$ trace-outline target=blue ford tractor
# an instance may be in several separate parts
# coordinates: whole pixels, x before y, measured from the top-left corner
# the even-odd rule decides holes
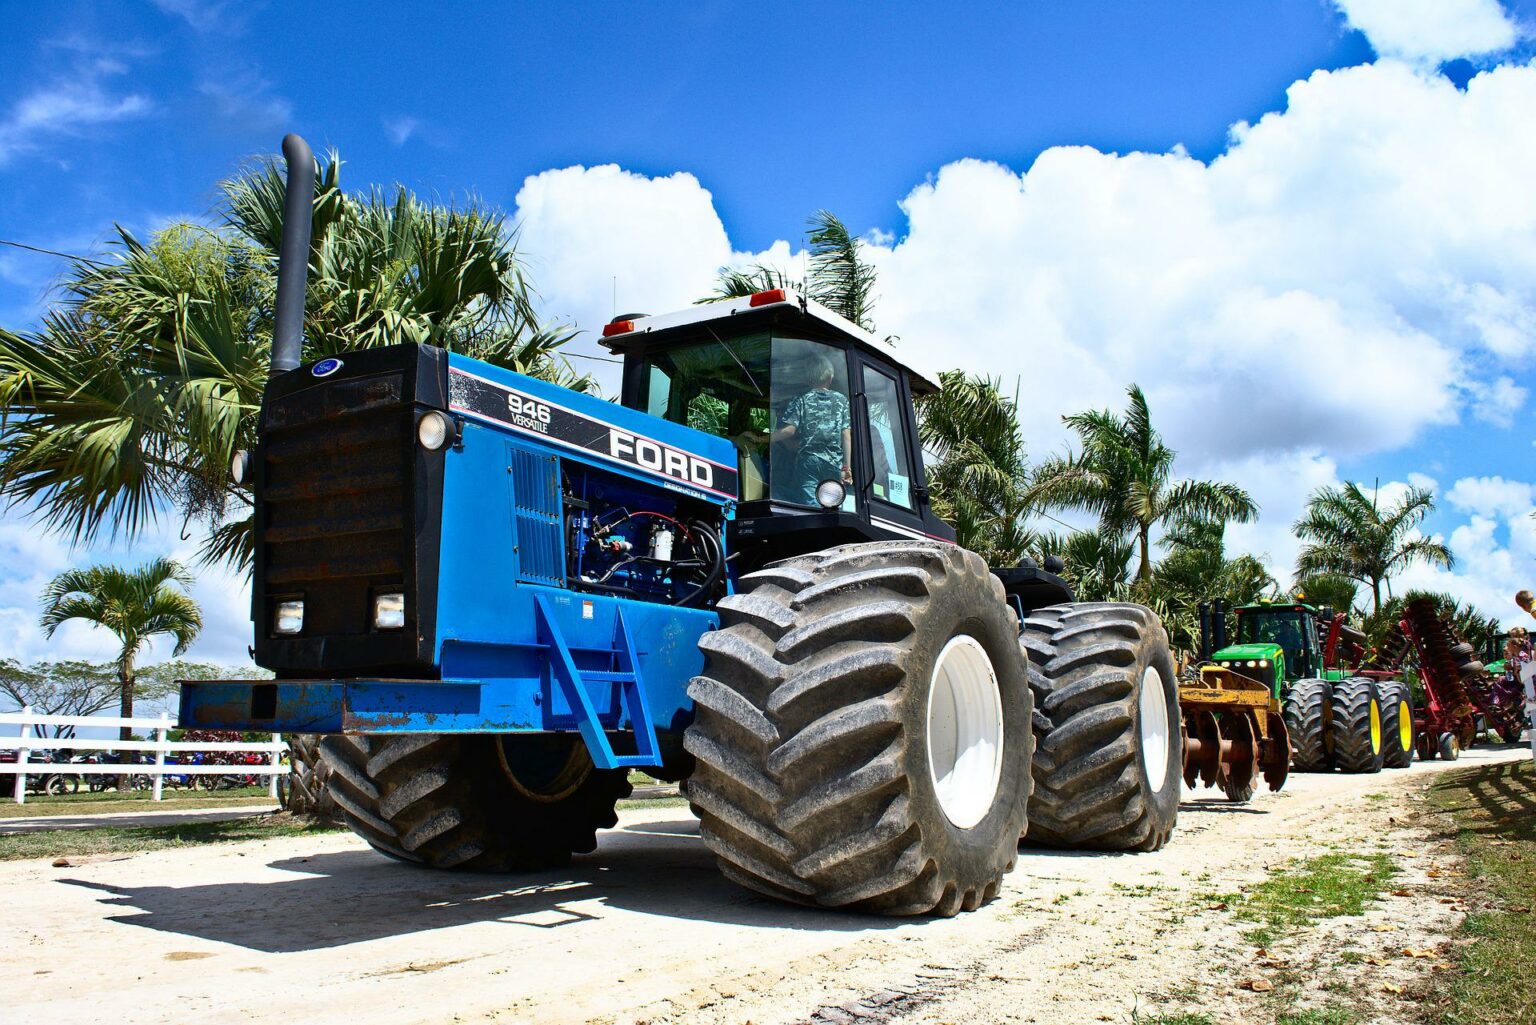
[[[885,342],[793,291],[774,290],[659,317],[621,316],[603,334],[624,362],[622,402],[614,404],[422,344],[369,348],[303,364],[301,331],[315,160],[300,138],[283,141],[289,172],[272,360],[254,451],[235,460],[255,492],[254,655],[275,680],[184,683],[182,725],[319,734],[334,797],[353,831],[386,856],[435,868],[499,872],[560,866],[613,824],[632,769],[680,782],[725,875],[755,890],[796,902],[888,914],[952,914],[990,899],[1015,861],[1019,840],[1073,847],[1150,850],[1166,842],[1178,808],[1181,752],[1175,679],[1162,624],[1140,605],[1074,604],[1063,580],[1031,563],[992,570],[931,511],[913,403],[938,387]]]

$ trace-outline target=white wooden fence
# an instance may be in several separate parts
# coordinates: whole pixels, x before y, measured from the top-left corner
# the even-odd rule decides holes
[[[84,777],[103,775],[142,775],[152,777],[153,800],[162,800],[165,776],[217,775],[268,776],[269,795],[277,799],[278,778],[290,771],[281,761],[286,745],[278,733],[268,742],[170,742],[167,733],[175,726],[164,713],[158,719],[40,715],[26,707],[16,713],[0,713],[0,727],[19,726],[19,737],[0,737],[0,751],[17,751],[15,763],[0,763],[0,776],[15,775],[14,802],[25,804],[27,776],[63,774]],[[30,752],[44,749],[84,751],[153,752],[153,763],[30,763]],[[102,727],[154,731],[154,741],[132,741],[34,736],[34,726]],[[267,755],[266,764],[179,764],[166,762],[166,754],[213,751],[260,753]]]

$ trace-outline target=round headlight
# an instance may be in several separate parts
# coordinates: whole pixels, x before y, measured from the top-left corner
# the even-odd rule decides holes
[[[1259,662],[1259,668],[1269,668],[1270,662],[1266,659],[1261,659]]]
[[[841,506],[845,498],[846,492],[841,481],[829,479],[818,484],[815,494],[818,504],[827,509],[835,509]]]
[[[250,452],[243,450],[239,450],[234,453],[231,464],[231,478],[236,483],[245,483],[250,465]]]
[[[418,439],[421,445],[428,450],[435,451],[442,448],[447,442],[452,433],[452,423],[446,415],[438,411],[430,411],[422,417],[418,424]]]

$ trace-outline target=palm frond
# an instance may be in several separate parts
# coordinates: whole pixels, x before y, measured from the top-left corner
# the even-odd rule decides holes
[[[809,255],[808,291],[812,298],[866,330],[874,331],[872,312],[874,301],[875,270],[862,257],[862,244],[835,215],[823,209],[812,216],[807,248]]]

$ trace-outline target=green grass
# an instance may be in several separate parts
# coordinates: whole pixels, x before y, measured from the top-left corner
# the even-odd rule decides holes
[[[1276,1025],[1355,1025],[1357,1019],[1340,1007],[1318,1008],[1284,1012],[1276,1016]]]
[[[33,858],[54,858],[137,853],[178,847],[269,839],[314,833],[336,832],[345,828],[289,817],[284,813],[237,820],[161,826],[121,828],[111,827],[44,831],[0,836],[0,861]]]
[[[1269,878],[1241,895],[1227,895],[1218,899],[1230,904],[1239,920],[1257,923],[1255,927],[1245,932],[1243,937],[1259,946],[1269,946],[1289,934],[1324,918],[1361,915],[1371,901],[1377,899],[1395,873],[1391,858],[1383,854],[1360,855],[1328,854],[1299,862],[1273,872]]]
[[[1216,1021],[1210,1015],[1186,1012],[1173,1014],[1160,1014],[1149,1016],[1143,1016],[1137,1013],[1133,1013],[1132,1018],[1133,1025],[1217,1025]]]
[[[648,809],[674,807],[685,808],[687,804],[686,799],[680,796],[670,796],[655,798],[636,798],[626,799],[620,802],[618,807],[622,810]]]
[[[1536,774],[1528,761],[1446,773],[1428,791],[1431,805],[1448,816],[1447,825],[1467,863],[1466,894],[1483,909],[1470,913],[1463,928],[1471,943],[1461,952],[1456,971],[1435,974],[1435,1020],[1455,1025],[1515,1025],[1536,1019],[1536,882]]]
[[[274,804],[265,787],[250,787],[210,792],[198,790],[164,790],[164,800],[155,803],[146,791],[82,793],[53,796],[29,795],[25,805],[17,805],[10,801],[0,802],[0,818],[27,818],[43,816],[68,816],[113,813],[193,810],[202,807]]]

